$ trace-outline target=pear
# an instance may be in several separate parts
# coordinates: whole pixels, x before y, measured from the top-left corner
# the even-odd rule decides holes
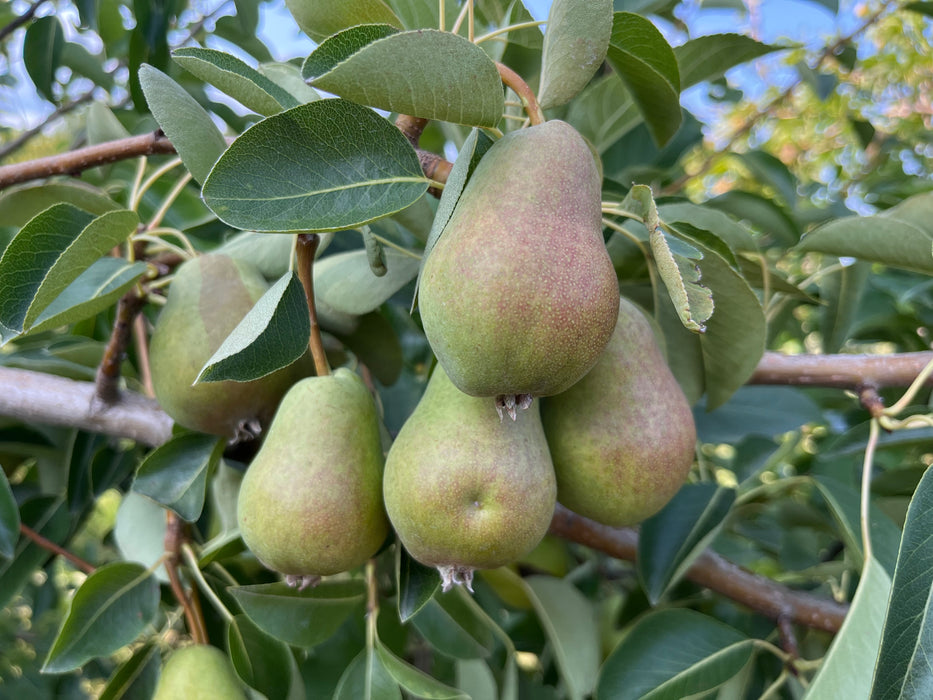
[[[172,652],[164,666],[152,700],[246,700],[247,696],[243,685],[238,678],[231,662],[227,655],[215,647],[201,644],[185,647]]]
[[[204,365],[269,287],[260,272],[249,263],[219,254],[206,254],[186,262],[179,267],[170,288],[167,302],[156,322],[150,344],[150,356],[152,379],[156,397],[166,412],[179,424],[190,429],[233,439],[255,433],[270,420],[281,398],[293,382],[308,373],[306,364],[300,361],[256,380],[245,382],[223,381],[192,384]]]
[[[618,322],[610,342],[591,372],[566,392],[546,399],[540,410],[557,477],[559,502],[579,514],[604,524],[617,527],[635,524],[655,514],[674,496],[686,479],[694,458],[696,431],[690,405],[668,366],[647,320],[633,304],[622,298],[620,302]]]
[[[552,465],[536,405],[515,420],[502,422],[494,413],[492,397],[472,397],[460,391],[438,364],[419,403],[399,433],[388,454],[384,479],[384,497],[388,515],[403,545],[416,560],[440,570],[446,591],[455,583],[471,584],[473,570],[498,567],[516,560],[534,548],[546,533],[554,512],[556,487]]]
[[[529,404],[529,397],[552,395],[566,390],[591,369],[608,341],[616,321],[619,297],[617,278],[603,241],[601,222],[601,180],[595,159],[583,138],[567,123],[555,120],[507,134],[492,146],[475,169],[448,223],[424,264],[418,302],[425,333],[440,363],[460,391],[477,396],[518,397],[510,403]]]
[[[332,375],[307,378],[296,383],[283,399],[261,447],[245,473],[238,496],[237,519],[244,542],[265,566],[285,574],[287,582],[308,585],[317,577],[342,572],[363,563],[377,551],[388,533],[388,524],[381,499],[383,454],[374,400],[358,375],[345,368],[339,368]]]

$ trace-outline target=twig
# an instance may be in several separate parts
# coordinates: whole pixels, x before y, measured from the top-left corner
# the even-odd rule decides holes
[[[34,530],[24,524],[20,524],[20,532],[39,546],[53,553],[61,556],[65,558],[87,574],[92,574],[96,570],[94,566],[66,549],[46,538]]]
[[[74,100],[61,106],[54,111],[41,123],[19,134],[16,138],[0,147],[0,162],[21,148],[29,141],[42,131],[46,126],[60,117],[72,111],[78,107],[88,102],[93,98],[94,87]]]
[[[132,330],[134,321],[145,304],[145,300],[139,296],[135,288],[122,296],[117,305],[116,317],[109,341],[97,371],[95,383],[97,387],[96,394],[97,398],[107,404],[113,404],[119,397],[119,388],[118,384],[121,366],[131,339]]]
[[[545,120],[534,93],[527,84],[515,71],[501,63],[497,62],[496,67],[504,84],[513,90],[521,100],[527,114],[532,125],[542,124]]]
[[[196,644],[208,644],[208,638],[204,619],[198,612],[182,583],[178,570],[181,549],[186,541],[185,526],[183,521],[172,511],[166,509],[166,532],[164,540],[165,550],[167,554],[164,563],[169,579],[171,589],[184,611],[189,631]]]
[[[776,621],[785,616],[802,625],[835,633],[839,630],[849,607],[831,600],[792,590],[767,578],[750,572],[735,565],[714,552],[706,550],[686,572],[686,577],[694,582],[744,605]],[[632,528],[613,528],[597,523],[558,506],[550,527],[551,534],[582,544],[627,561],[636,561],[639,535]]]
[[[0,189],[19,183],[61,174],[75,175],[85,170],[108,163],[144,155],[175,153],[175,148],[166,136],[159,131],[116,140],[26,162],[0,166]]]
[[[49,0],[36,0],[23,14],[17,17],[0,29],[0,43],[14,31],[28,22],[32,19],[39,8]]]
[[[296,244],[297,271],[304,290],[311,324],[309,346],[314,362],[317,376],[324,376],[329,375],[330,371],[318,323],[314,298],[313,273],[313,265],[320,238],[317,234],[298,234]]]
[[[933,359],[933,351],[878,355],[850,355],[846,354],[824,355],[786,355],[775,352],[766,352],[749,380],[748,384],[767,384],[813,386],[840,388],[859,390],[864,387],[880,388],[894,386],[909,386],[913,381]],[[933,383],[933,379],[928,379],[928,383]]]

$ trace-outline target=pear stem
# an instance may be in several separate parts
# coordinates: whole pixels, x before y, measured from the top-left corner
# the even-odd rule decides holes
[[[545,120],[541,109],[534,93],[524,80],[514,71],[500,62],[496,62],[496,67],[504,84],[513,90],[520,98],[530,121],[531,125],[538,125],[544,123]]]
[[[313,275],[313,265],[320,238],[316,233],[304,233],[298,235],[296,243],[297,265],[297,271],[305,292],[310,321],[310,331],[309,346],[314,362],[317,376],[326,376],[330,374],[330,369],[325,352],[318,323],[314,298]]]

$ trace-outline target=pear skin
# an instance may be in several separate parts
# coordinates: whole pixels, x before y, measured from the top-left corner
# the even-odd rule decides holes
[[[192,384],[204,365],[269,287],[260,272],[248,263],[220,254],[205,254],[179,266],[169,291],[167,302],[156,322],[150,344],[151,373],[156,397],[163,408],[178,424],[190,429],[234,439],[269,423],[281,398],[293,382],[309,373],[301,360],[266,376],[247,382],[222,381]]]
[[[418,297],[424,330],[439,362],[459,390],[474,396],[547,396],[565,391],[592,368],[609,339],[616,321],[619,300],[618,281],[603,241],[601,221],[601,180],[594,157],[583,138],[567,123],[555,120],[507,134],[491,147],[474,171],[442,235],[425,262]]]
[[[647,320],[634,305],[623,298],[620,303],[618,323],[610,341],[593,370],[567,391],[542,401],[542,420],[554,463],[558,486],[558,501],[576,513],[613,527],[633,525],[655,514],[674,496],[686,479],[695,455],[696,431],[690,406],[666,362]]]
[[[384,479],[384,499],[390,520],[407,551],[421,563],[440,569],[446,590],[454,583],[471,583],[473,569],[495,568],[516,560],[534,548],[546,533],[554,512],[556,488],[554,474],[536,405],[518,415],[516,420],[499,420],[491,397],[472,397],[458,390],[438,364],[419,403],[399,433],[388,454]]]
[[[389,530],[382,502],[383,452],[374,400],[358,375],[342,367],[329,376],[309,377],[295,384],[284,397],[260,449],[245,473],[238,496],[237,519],[244,542],[265,566],[285,574],[287,581],[339,573],[360,565],[379,549]]]
[[[220,650],[213,646],[197,644],[172,651],[163,668],[152,700],[246,700],[247,696],[243,685],[237,675],[229,658]]]

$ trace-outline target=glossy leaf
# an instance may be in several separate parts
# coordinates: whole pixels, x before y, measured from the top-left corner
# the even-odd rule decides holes
[[[57,17],[50,15],[33,20],[27,28],[23,42],[23,61],[27,72],[35,85],[38,93],[50,101],[55,101],[53,86],[55,79],[55,73],[60,64],[64,45],[64,32]]]
[[[808,689],[806,697],[813,700],[829,696],[837,697],[866,698],[871,684],[872,672],[881,642],[886,606],[891,588],[891,581],[886,571],[876,560],[870,559],[863,568],[859,585],[842,626],[833,641],[816,676]],[[908,697],[900,694],[892,697]]]
[[[640,620],[606,660],[600,672],[596,694],[597,700],[675,700],[707,692],[720,686],[740,671],[750,659],[753,652],[752,642],[737,630],[715,619],[689,609],[668,609],[648,614]]]
[[[416,277],[420,264],[419,258],[412,255],[407,255],[393,249],[385,249],[387,273],[379,278],[373,274],[365,250],[358,250],[324,257],[315,264],[315,299],[334,311],[354,315],[361,315],[374,310]]]
[[[0,467],[0,556],[9,559],[14,557],[17,543],[19,539],[20,519],[19,509],[4,471]]]
[[[472,659],[488,657],[492,651],[494,641],[490,629],[456,593],[433,598],[412,618],[412,623],[422,636],[439,652],[455,659]]]
[[[396,683],[413,696],[433,700],[469,700],[468,696],[456,689],[444,684],[392,654],[382,643],[377,640],[375,652],[379,662]]]
[[[164,508],[150,499],[133,491],[128,491],[124,496],[117,511],[113,534],[117,549],[124,560],[138,563],[148,569],[154,566],[165,552],[166,514]],[[170,580],[164,566],[160,565],[153,574],[162,582],[166,583]]]
[[[722,76],[729,69],[775,51],[782,50],[783,47],[764,44],[746,35],[727,33],[696,37],[673,49],[678,65],[682,90],[705,80],[714,80]]]
[[[316,88],[330,92],[357,103],[410,115],[471,126],[496,126],[504,109],[504,93],[499,74],[493,62],[481,48],[461,36],[430,29],[394,33],[372,41],[349,55],[345,54],[348,46],[358,46],[358,41],[344,42],[343,53],[329,49],[328,61],[315,59],[316,52],[311,54],[303,69],[303,76]],[[349,29],[351,33],[360,33],[360,29]],[[317,50],[327,49],[326,42]],[[329,41],[342,41],[338,36]]]
[[[161,662],[158,647],[150,643],[142,646],[134,651],[133,655],[120,666],[116,670],[101,693],[98,700],[131,700],[152,697],[159,679]]]
[[[96,216],[122,208],[100,189],[79,180],[69,180],[8,187],[0,192],[0,219],[8,226],[22,227],[31,219],[54,204],[63,203],[70,204]]]
[[[150,110],[164,133],[171,141],[186,167],[196,182],[203,183],[213,165],[226,148],[226,140],[205,109],[168,75],[149,65],[143,65],[139,72],[140,83]]]
[[[287,0],[286,5],[300,27],[313,40],[318,43],[330,36],[355,25],[383,23],[401,27],[401,22],[383,0],[355,0],[351,3],[344,0]]]
[[[549,12],[543,46],[541,75],[538,99],[542,110],[566,104],[584,88],[606,58],[613,23],[612,0],[553,0]]]
[[[241,679],[250,686],[268,698],[287,698],[291,678],[290,651],[285,644],[266,635],[246,615],[236,615],[227,629],[227,643],[234,668]]]
[[[150,453],[139,466],[133,486],[134,491],[148,497],[172,510],[182,519],[191,522],[198,519],[202,511],[206,494],[208,473],[216,467],[224,447],[224,442],[216,437],[197,433],[184,433],[173,438]]]
[[[298,106],[298,101],[286,90],[261,73],[233,55],[217,50],[198,47],[187,47],[174,50],[172,55],[174,60],[187,71],[212,85],[250,109],[267,116]]]
[[[333,696],[334,700],[402,700],[402,696],[397,683],[380,661],[375,649],[368,649],[360,653],[345,670],[338,683]]]
[[[774,437],[791,430],[796,430],[807,423],[821,421],[823,416],[818,405],[802,390],[791,387],[769,386],[743,386],[724,404],[713,411],[707,411],[705,401],[701,401],[694,408],[694,417],[699,438],[704,442],[715,443],[736,443],[750,435]]]
[[[352,612],[359,609],[364,602],[365,590],[360,581],[326,581],[311,589],[299,591],[281,583],[233,587],[228,589],[248,617],[263,631],[273,637],[294,646],[311,648],[329,638]]]
[[[547,637],[557,663],[558,670],[571,700],[588,696],[594,689],[600,661],[599,638],[595,611],[591,602],[569,581],[545,576],[533,576],[525,579],[525,588]]]
[[[415,152],[408,140],[389,121],[368,109],[344,100],[330,99],[308,103],[261,121],[239,137],[216,163],[203,188],[204,202],[225,222],[237,228],[275,232],[326,231],[350,228],[395,213],[416,201],[426,190],[428,185]]]
[[[651,603],[655,605],[682,577],[693,562],[712,542],[720,530],[735,500],[735,490],[718,486],[712,483],[685,484],[669,503],[658,513],[641,524],[639,536],[637,566],[639,577]]]
[[[694,247],[667,236],[658,228],[649,233],[649,242],[659,275],[665,286],[684,327],[692,331],[701,332],[706,331],[706,323],[713,314],[715,306],[713,296],[709,288],[703,284],[701,269],[695,260],[702,259],[702,253]]]
[[[295,272],[287,273],[261,297],[205,364],[194,383],[228,380],[245,381],[257,379],[289,365],[306,353],[310,334],[310,318],[303,288]]]
[[[159,589],[157,581],[141,565],[125,562],[116,562],[101,567],[88,577],[75,594],[64,622],[43,666],[44,673],[63,673],[78,668],[92,659],[109,655],[134,640],[148,627],[157,612],[159,601]]]
[[[656,27],[647,19],[637,14],[626,12],[615,12],[613,20],[613,26],[607,58],[609,62],[622,79],[637,104],[653,138],[660,145],[667,143],[680,127],[682,115],[679,99],[681,84],[677,60],[673,51]]]
[[[424,566],[411,557],[403,547],[399,545],[396,548],[396,575],[398,592],[397,604],[400,621],[405,623],[420,611],[433,597],[440,586],[440,576],[436,568]]]
[[[910,502],[901,542],[878,654],[871,696],[873,700],[885,700],[889,698],[920,697],[930,696],[933,691],[933,670],[929,662],[929,650],[933,644],[933,600],[933,543],[930,539],[931,526],[933,526],[933,471],[927,469]],[[878,590],[872,597],[876,605],[885,599]]]

